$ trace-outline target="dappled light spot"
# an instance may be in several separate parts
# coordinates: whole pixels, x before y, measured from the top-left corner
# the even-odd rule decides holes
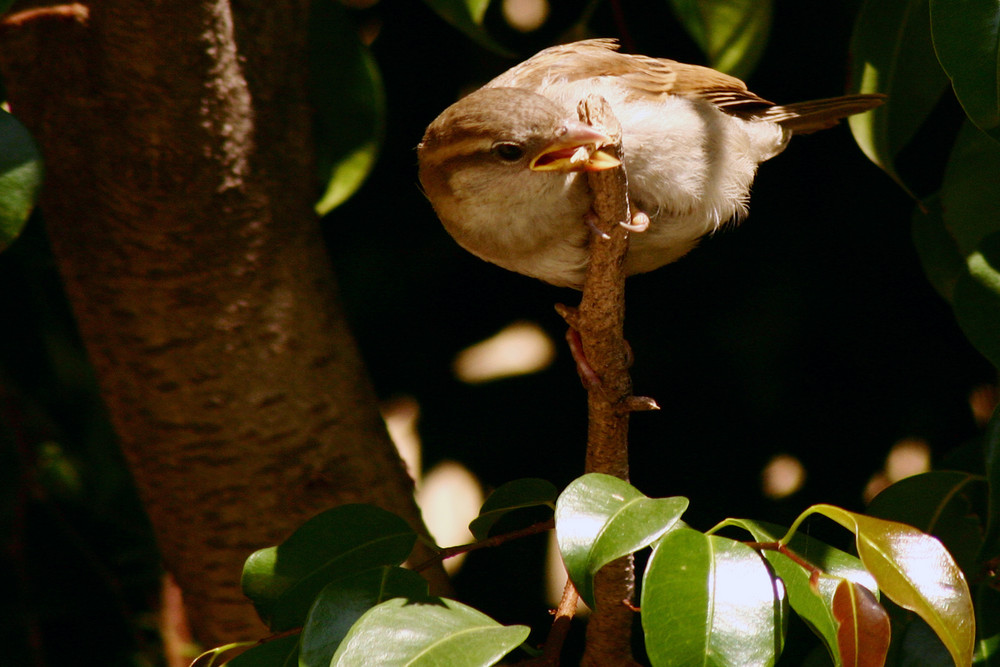
[[[761,474],[762,488],[763,495],[772,499],[780,499],[791,495],[799,490],[803,486],[806,476],[806,470],[798,458],[785,454],[780,454],[773,457],[764,468]]]
[[[420,507],[425,524],[437,544],[441,546],[452,546],[472,542],[474,538],[468,528],[469,523],[477,516],[484,500],[482,488],[477,478],[461,464],[451,461],[445,461],[433,467],[425,476],[416,493],[417,502]],[[466,554],[444,560],[444,567],[449,574],[453,574],[460,566]]]
[[[866,503],[871,502],[881,491],[904,478],[929,471],[931,467],[931,452],[929,444],[921,438],[906,438],[897,442],[891,449],[887,456],[884,468],[871,477],[863,492],[863,498]]]
[[[504,0],[502,4],[502,13],[505,20],[512,29],[525,33],[534,31],[543,26],[549,15],[550,9],[548,0]]]
[[[888,482],[893,483],[905,478],[925,472],[930,471],[930,448],[927,442],[918,438],[909,438],[898,441],[892,448],[886,459],[885,471]]]
[[[550,531],[546,551],[545,574],[545,597],[547,605],[552,608],[556,608],[560,603],[565,586],[568,579],[568,575],[560,553],[555,531]],[[581,600],[577,600],[576,617],[589,615],[589,607]]]
[[[419,483],[422,465],[421,444],[417,427],[420,412],[418,403],[413,397],[403,396],[384,403],[381,407],[382,416],[387,428],[388,433],[405,465],[410,476],[414,481]]]
[[[467,348],[458,354],[453,363],[453,369],[458,379],[471,384],[486,382],[502,378],[533,373],[542,370],[550,365],[554,359],[556,349],[552,340],[537,324],[529,322],[515,322],[491,337]]]
[[[969,400],[970,408],[977,425],[983,428],[987,424],[1000,401],[1000,388],[994,385],[986,384],[975,387],[970,393]]]

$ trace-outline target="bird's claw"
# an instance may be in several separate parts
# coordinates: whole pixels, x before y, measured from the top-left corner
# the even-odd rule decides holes
[[[597,224],[599,221],[599,216],[592,210],[588,210],[584,216],[584,220],[593,232],[604,240],[610,240],[610,235],[600,230]]]
[[[650,223],[650,219],[648,215],[641,211],[639,211],[633,214],[631,222],[619,222],[619,225],[629,231],[638,233],[645,232],[649,227]]]

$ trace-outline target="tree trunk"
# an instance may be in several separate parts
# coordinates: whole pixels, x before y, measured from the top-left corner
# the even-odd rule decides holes
[[[32,130],[46,159],[47,179],[41,207],[61,273],[106,403],[154,527],[165,564],[180,585],[196,637],[209,645],[258,636],[263,630],[238,588],[242,562],[252,551],[281,540],[303,520],[327,507],[346,502],[374,502],[419,524],[410,483],[379,418],[373,394],[344,321],[312,204],[315,195],[310,114],[306,93],[307,0],[248,0],[231,5],[224,0],[106,0],[14,11],[0,25],[0,67],[13,113]]]

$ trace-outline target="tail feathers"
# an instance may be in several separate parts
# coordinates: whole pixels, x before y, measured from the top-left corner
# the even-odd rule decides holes
[[[796,134],[805,134],[832,127],[843,118],[870,110],[883,104],[886,96],[881,94],[857,94],[852,95],[770,107],[756,116],[761,119],[775,122]]]

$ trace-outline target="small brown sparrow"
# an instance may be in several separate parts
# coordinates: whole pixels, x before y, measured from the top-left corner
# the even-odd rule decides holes
[[[685,256],[703,237],[729,221],[745,217],[750,189],[758,164],[783,151],[792,135],[829,128],[843,118],[881,105],[882,95],[854,95],[788,105],[775,105],[748,91],[743,81],[708,68],[618,52],[614,39],[592,39],[549,48],[511,69],[449,107],[430,124],[418,149],[420,183],[448,232],[468,251],[499,266],[561,286],[582,288],[593,226],[589,221],[591,196],[585,172],[616,167],[619,161],[599,149],[610,140],[577,119],[577,103],[592,93],[605,97],[620,122],[631,204],[641,213],[627,227],[633,230],[625,266],[626,275],[650,271]]]

